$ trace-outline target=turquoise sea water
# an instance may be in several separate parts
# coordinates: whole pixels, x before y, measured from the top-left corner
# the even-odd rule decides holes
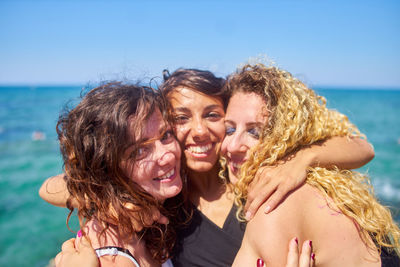
[[[0,249],[0,266],[47,266],[49,259],[57,254],[63,241],[74,236],[65,226],[67,210],[51,206],[40,199],[38,195],[39,188],[44,179],[61,172],[62,164],[56,137],[55,125],[60,112],[68,101],[79,96],[81,87],[0,87]],[[328,99],[328,106],[344,113],[366,134],[369,140],[374,146],[376,155],[374,160],[361,170],[369,172],[378,197],[386,204],[394,208],[396,222],[400,222],[400,90],[352,90],[318,89],[317,91]],[[43,135],[34,137],[34,132],[39,132]]]

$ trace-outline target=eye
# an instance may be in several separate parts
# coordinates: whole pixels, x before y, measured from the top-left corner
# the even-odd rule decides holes
[[[160,140],[162,141],[160,142],[168,142],[172,141],[174,137],[173,132],[172,130],[167,130],[162,136]]]
[[[220,119],[221,117],[222,119],[222,115],[220,113],[216,112],[212,111],[214,112],[210,112],[205,115],[205,117],[215,121]]]
[[[246,131],[254,138],[257,139],[261,138],[260,137],[260,129],[258,128],[251,128]]]
[[[226,126],[226,132],[225,130],[226,135],[232,135],[236,130],[236,128],[230,126]]]
[[[149,145],[143,145],[145,146],[141,146],[137,149],[136,154],[136,160],[142,159],[146,157],[149,154],[150,150],[151,150]]]
[[[183,124],[184,123],[189,119],[188,116],[184,115],[174,115],[174,119],[175,123],[179,124]]]

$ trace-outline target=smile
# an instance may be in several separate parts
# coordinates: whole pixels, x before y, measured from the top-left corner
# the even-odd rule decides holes
[[[231,162],[232,167],[236,168],[240,168],[242,163]]]
[[[213,147],[212,143],[208,143],[210,144],[202,145],[192,145],[187,147],[186,150],[192,154],[192,155],[197,156],[205,156],[210,150],[211,152],[212,147]]]
[[[244,159],[239,160],[235,159],[237,160],[230,159],[229,161],[229,165],[230,167],[232,172],[235,173],[239,170],[241,166],[246,160]]]
[[[173,180],[173,179],[175,176],[175,168],[174,168],[167,173],[166,174],[159,177],[152,179],[154,180],[163,182],[167,182]]]

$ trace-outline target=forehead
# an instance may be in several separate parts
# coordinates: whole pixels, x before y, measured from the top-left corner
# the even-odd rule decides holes
[[[190,88],[184,87],[180,87],[173,90],[168,96],[170,102],[174,109],[179,106],[184,106],[186,107],[196,105],[217,105],[223,107],[223,102],[221,98],[216,96],[210,96],[196,90]]]
[[[251,92],[252,93],[244,92],[236,92],[230,99],[227,108],[226,115],[226,119],[232,120],[236,118],[241,118],[250,121],[260,122],[264,122],[265,116],[267,115],[265,109],[265,103],[261,96],[255,93]]]
[[[130,125],[131,125],[130,129],[131,133],[135,133],[131,136],[135,136],[135,141],[144,140],[153,138],[158,137],[161,132],[167,127],[167,123],[164,119],[159,109],[158,108],[150,115],[149,119],[143,122],[142,125],[135,125],[135,120],[138,118],[130,118]]]

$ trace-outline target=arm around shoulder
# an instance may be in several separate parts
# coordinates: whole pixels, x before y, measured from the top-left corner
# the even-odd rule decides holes
[[[332,137],[322,142],[312,145],[307,148],[300,151],[305,156],[310,158],[310,166],[317,166],[329,168],[335,166],[341,169],[353,169],[362,167],[373,159],[375,155],[373,147],[367,140],[357,137],[338,136],[336,137]]]

